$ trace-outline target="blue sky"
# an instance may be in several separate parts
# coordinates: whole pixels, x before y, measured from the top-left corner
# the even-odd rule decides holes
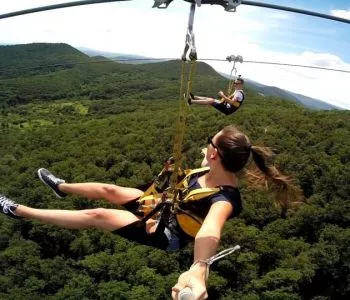
[[[180,0],[174,0],[166,10],[152,9],[153,0],[135,0],[128,2],[98,4],[50,11],[0,20],[0,43],[16,44],[36,42],[64,42],[76,47],[84,47],[118,53],[136,54],[159,58],[167,57],[180,58],[183,50],[190,3]],[[194,29],[199,58],[212,58],[225,59],[229,54],[242,55],[245,61],[265,61],[309,65],[339,69],[350,70],[350,24],[346,24],[292,13],[243,5],[239,6],[236,13],[226,13],[221,6],[203,5],[196,9]],[[275,86],[324,101],[350,110],[350,96],[348,92],[350,81],[350,74],[344,73],[297,68],[272,66],[244,63],[238,65],[238,73],[245,77],[267,85]],[[350,1],[338,0],[327,1],[323,0],[294,1],[282,0],[277,1],[259,0],[263,2],[320,12],[350,19]],[[72,1],[47,0],[1,0],[0,14],[18,10]],[[221,72],[230,73],[232,65],[227,62],[209,62],[213,67]]]
[[[265,39],[265,44],[268,49],[289,52],[307,50],[317,52],[322,52],[327,51],[343,58],[345,61],[350,62],[350,24],[347,24],[299,14],[287,13],[290,18],[276,24],[275,30],[270,30],[267,41]],[[285,6],[292,7],[331,15],[333,10],[347,10],[350,16],[350,1],[338,0],[329,1],[321,0],[295,1],[285,1],[264,1],[262,2]]]

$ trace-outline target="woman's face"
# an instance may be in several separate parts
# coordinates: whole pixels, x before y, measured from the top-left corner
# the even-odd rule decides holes
[[[212,138],[208,138],[208,143],[207,147],[202,149],[201,151],[203,155],[204,156],[202,161],[201,166],[204,167],[209,165],[209,161],[215,157],[218,156],[218,150],[216,146],[215,147],[217,139],[220,134],[220,132],[213,137]]]
[[[205,167],[208,166],[207,155],[207,147],[206,147],[202,149],[201,152],[203,156],[203,159],[201,163],[201,167]]]

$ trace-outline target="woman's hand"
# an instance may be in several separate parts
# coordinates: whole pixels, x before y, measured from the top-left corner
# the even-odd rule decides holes
[[[229,217],[233,211],[233,207],[231,203],[224,201],[218,201],[211,205],[210,209],[202,225],[195,238],[194,253],[194,263],[190,269],[179,276],[177,284],[172,289],[172,300],[180,300],[178,297],[180,291],[187,287],[189,287],[194,295],[194,300],[200,300],[207,299],[208,295],[206,289],[206,281],[209,270],[207,260],[215,254],[220,240],[221,232],[225,222]]]
[[[219,91],[218,95],[219,93],[219,96],[224,97],[225,96],[223,91]]]
[[[197,300],[207,299],[208,295],[207,295],[205,278],[206,276],[206,268],[204,272],[200,269],[194,267],[187,271],[183,273],[179,276],[177,284],[172,288],[172,300],[180,300],[178,297],[179,292],[185,288],[185,287],[189,287],[194,295],[194,299]]]

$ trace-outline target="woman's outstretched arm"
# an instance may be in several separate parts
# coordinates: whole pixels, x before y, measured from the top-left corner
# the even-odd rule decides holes
[[[232,213],[233,207],[229,202],[223,201],[218,201],[212,205],[195,239],[194,250],[194,263],[189,270],[181,274],[176,285],[173,288],[173,294],[172,292],[173,299],[177,299],[178,293],[186,287],[190,287],[196,299],[206,299],[207,297],[206,287],[207,273],[207,265],[197,261],[205,260],[215,255],[221,238],[221,232],[225,222]]]

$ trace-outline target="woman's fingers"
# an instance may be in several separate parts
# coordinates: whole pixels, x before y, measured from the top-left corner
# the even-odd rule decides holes
[[[172,289],[172,299],[177,300],[178,298],[178,294],[181,290],[185,288],[185,286],[179,283],[177,283]]]
[[[208,295],[206,289],[201,286],[197,286],[197,285],[192,287],[192,292],[194,295],[194,299],[196,300],[200,300],[207,299],[208,297]]]

